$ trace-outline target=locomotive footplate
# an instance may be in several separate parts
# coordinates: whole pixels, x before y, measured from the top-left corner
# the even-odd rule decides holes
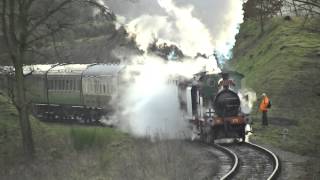
[[[213,120],[213,126],[220,125],[224,125],[226,123],[232,125],[245,125],[246,123],[246,121],[244,117],[242,116],[235,116],[231,117],[224,117],[226,118],[218,117],[214,117]]]

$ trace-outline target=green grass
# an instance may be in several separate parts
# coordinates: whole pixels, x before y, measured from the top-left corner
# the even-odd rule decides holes
[[[36,158],[32,161],[27,161],[23,157],[17,112],[8,99],[0,94],[0,179],[31,180],[85,180],[89,179],[102,180],[115,180],[166,179],[199,179],[193,170],[203,166],[199,165],[204,154],[200,158],[196,147],[187,142],[178,140],[167,140],[151,142],[149,138],[133,138],[123,133],[111,128],[95,127],[50,123],[43,123],[31,117],[31,122],[36,151]],[[212,168],[217,170],[218,162]],[[193,150],[189,151],[192,146]]]
[[[103,128],[95,127],[97,128],[79,127],[72,127],[70,131],[70,135],[73,146],[76,150],[83,150],[86,148],[101,148],[105,147],[110,144],[110,143],[120,141],[118,140],[124,139],[129,136],[110,128]]]
[[[111,170],[110,166],[116,163],[118,159],[118,154],[124,154],[130,150],[131,138],[126,134],[122,133],[115,129],[99,127],[90,127],[79,125],[72,125],[49,123],[44,123],[30,116],[32,128],[33,138],[35,143],[36,155],[35,160],[31,162],[26,161],[23,156],[22,145],[22,141],[19,124],[18,115],[16,110],[8,98],[0,94],[0,179],[82,179],[107,177]],[[86,171],[90,169],[90,172]]]
[[[268,115],[275,120],[268,129],[261,129],[258,124],[254,127],[258,129],[254,138],[258,141],[266,142],[290,151],[311,156],[319,156],[320,148],[319,137],[320,139],[320,115],[319,111],[320,107],[320,35],[319,31],[314,31],[320,27],[316,19],[310,20],[303,26],[303,19],[298,18],[294,18],[290,21],[285,21],[282,17],[278,17],[269,20],[266,25],[264,34],[260,34],[259,23],[250,19],[240,26],[240,32],[237,36],[237,42],[233,51],[234,55],[231,65],[238,71],[245,75],[244,81],[247,87],[254,89],[259,96],[262,92],[266,92],[272,100],[272,108]],[[257,113],[257,104],[251,115],[259,122],[261,114]],[[288,129],[289,133],[285,141],[282,138],[281,132],[284,128]],[[289,121],[289,125],[283,126],[279,125],[284,118]]]

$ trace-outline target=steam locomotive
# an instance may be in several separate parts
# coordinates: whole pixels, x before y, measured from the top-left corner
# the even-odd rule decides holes
[[[220,78],[220,74],[211,74],[201,73],[196,76],[193,80],[186,83],[182,83],[180,86],[180,100],[184,106],[186,117],[192,123],[194,132],[200,135],[200,139],[208,143],[213,143],[216,139],[229,138],[241,138],[244,142],[246,133],[245,128],[249,120],[249,115],[241,111],[241,103],[239,95],[237,93],[241,88],[241,80],[244,76],[238,72],[228,71],[229,75],[235,82],[236,86],[232,89],[225,89],[219,90],[218,83]]]

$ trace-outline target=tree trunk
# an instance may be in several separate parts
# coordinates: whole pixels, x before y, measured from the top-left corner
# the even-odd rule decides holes
[[[294,9],[296,16],[299,16],[296,6],[295,2],[296,1],[292,0],[292,3],[294,7]]]
[[[34,144],[32,136],[32,132],[30,124],[28,103],[26,97],[25,86],[24,82],[23,67],[22,63],[18,63],[14,65],[15,67],[16,88],[16,96],[17,96],[16,100],[16,104],[19,114],[20,127],[21,131],[23,148],[26,157],[32,159],[34,155]]]

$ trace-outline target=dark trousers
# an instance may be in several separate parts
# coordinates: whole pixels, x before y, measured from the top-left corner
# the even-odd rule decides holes
[[[263,111],[262,114],[262,125],[264,126],[268,126],[268,120],[267,115],[267,111]]]

